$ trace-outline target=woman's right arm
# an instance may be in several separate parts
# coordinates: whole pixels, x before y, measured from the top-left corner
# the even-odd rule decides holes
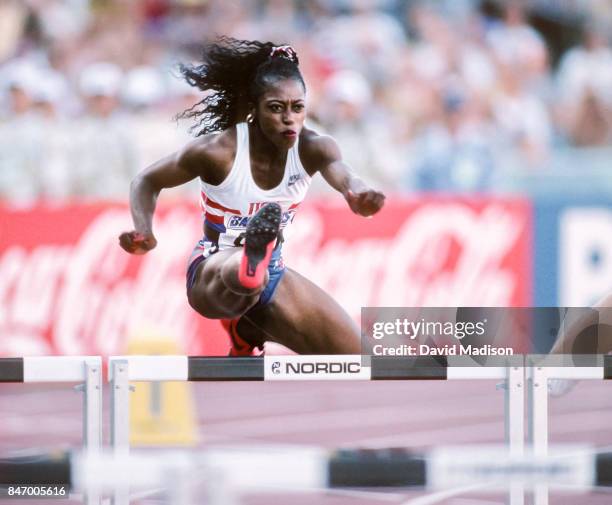
[[[192,180],[200,175],[201,167],[206,164],[206,157],[203,149],[199,149],[192,143],[181,151],[170,155],[153,164],[138,174],[133,180],[130,187],[130,206],[134,227],[132,231],[122,233],[119,238],[120,246],[129,253],[136,254],[144,254],[156,246],[157,242],[153,233],[152,222],[158,196],[162,189],[178,186]]]

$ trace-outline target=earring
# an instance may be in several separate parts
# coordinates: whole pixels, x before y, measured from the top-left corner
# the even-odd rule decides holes
[[[253,123],[254,119],[254,115],[253,113],[249,113],[246,117],[247,124],[248,123]]]

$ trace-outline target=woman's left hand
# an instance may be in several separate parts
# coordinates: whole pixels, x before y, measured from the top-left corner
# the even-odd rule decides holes
[[[384,206],[385,196],[382,192],[371,189],[366,189],[356,192],[349,190],[346,197],[349,206],[354,213],[365,217],[369,217],[375,214]]]

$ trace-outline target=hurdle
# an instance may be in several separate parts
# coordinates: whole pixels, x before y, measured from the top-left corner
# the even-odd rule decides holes
[[[92,453],[100,451],[102,446],[102,359],[98,356],[52,356],[48,357],[24,357],[0,358],[0,383],[80,383],[74,387],[83,394],[83,445],[87,452]],[[100,503],[100,498],[95,494],[89,494],[84,497],[84,502],[91,505]]]
[[[592,447],[584,445],[556,446],[546,456],[528,452],[522,455],[514,455],[504,446],[474,445],[470,446],[444,446],[421,452],[404,449],[352,449],[328,450],[316,447],[289,448],[281,446],[267,446],[251,448],[223,447],[198,451],[142,451],[120,456],[111,452],[83,453],[76,452],[59,455],[41,455],[31,459],[26,467],[23,458],[0,459],[0,471],[9,473],[18,467],[30,480],[44,472],[65,476],[72,487],[85,493],[94,488],[111,493],[117,483],[142,489],[163,484],[171,491],[167,494],[175,505],[185,505],[190,502],[189,476],[195,472],[214,487],[229,487],[240,492],[281,491],[317,492],[323,490],[346,489],[372,490],[377,488],[403,490],[419,489],[429,492],[462,489],[505,492],[509,485],[532,487],[544,484],[560,491],[583,492],[612,487],[612,452],[598,452]],[[208,487],[210,505],[226,505],[222,494]],[[203,499],[198,490],[198,504]]]
[[[528,440],[536,455],[546,455],[548,450],[549,436],[548,379],[585,380],[612,380],[612,356],[608,355],[528,355],[526,361],[526,369],[528,408]],[[548,505],[548,489],[546,485],[536,486],[534,493],[534,505]],[[564,363],[572,363],[572,367],[560,365]]]
[[[129,451],[129,403],[130,381],[240,381],[379,380],[455,380],[490,379],[503,381],[505,393],[505,439],[512,456],[521,456],[524,452],[525,435],[524,416],[524,356],[512,356],[505,366],[466,366],[466,361],[452,357],[422,357],[365,356],[359,355],[272,356],[237,358],[225,357],[173,356],[132,356],[110,356],[108,369],[111,386],[111,443],[116,456],[126,456]],[[523,489],[517,485],[510,490],[510,502],[514,505],[523,505],[524,497]],[[115,505],[129,504],[129,491],[124,487],[118,487],[114,496]]]

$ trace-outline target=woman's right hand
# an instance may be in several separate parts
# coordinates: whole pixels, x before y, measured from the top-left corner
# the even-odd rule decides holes
[[[134,231],[124,232],[119,236],[119,243],[122,248],[129,253],[138,255],[142,255],[156,247],[157,241],[151,232],[146,233]]]

